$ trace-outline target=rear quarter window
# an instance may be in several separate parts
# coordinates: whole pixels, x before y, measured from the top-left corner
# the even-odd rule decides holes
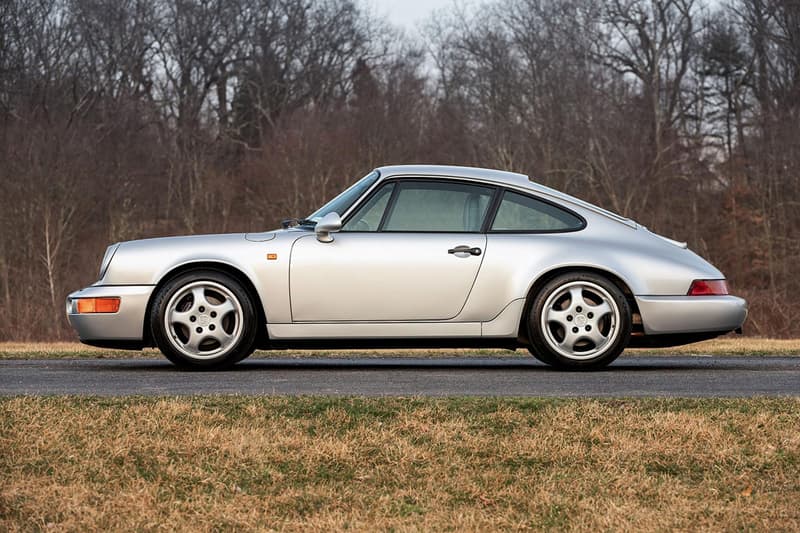
[[[544,201],[510,191],[505,191],[490,230],[494,232],[565,232],[581,230],[585,225],[584,219],[564,209]]]

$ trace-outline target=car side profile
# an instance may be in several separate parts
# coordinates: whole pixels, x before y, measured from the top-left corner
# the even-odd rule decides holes
[[[633,221],[534,182],[522,174],[477,168],[438,166],[389,166],[375,169],[307,218],[287,221],[282,229],[257,233],[156,238],[112,244],[104,254],[97,283],[67,296],[67,317],[84,344],[135,349],[155,345],[176,365],[191,368],[222,368],[248,357],[255,349],[385,347],[470,347],[527,348],[541,361],[560,368],[596,368],[609,364],[628,346],[671,346],[710,338],[740,329],[747,315],[747,302],[729,294],[724,274],[680,243],[655,234]]]

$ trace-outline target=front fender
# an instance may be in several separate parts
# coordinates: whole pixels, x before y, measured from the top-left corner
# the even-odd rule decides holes
[[[288,280],[289,248],[286,238],[256,241],[246,239],[244,234],[226,234],[139,240],[121,243],[103,278],[94,285],[157,285],[173,271],[195,263],[210,264],[217,263],[236,270],[248,278],[255,288],[268,321],[273,322],[285,321],[286,317],[290,316],[288,298]],[[267,259],[268,254],[274,254],[275,259]]]

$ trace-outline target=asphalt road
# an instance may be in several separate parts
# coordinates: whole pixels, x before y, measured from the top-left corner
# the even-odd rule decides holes
[[[800,396],[800,357],[717,357],[678,356],[674,357],[622,357],[605,370],[593,372],[558,372],[531,359],[494,357],[490,358],[272,359],[250,359],[225,372],[181,372],[165,360],[0,360],[0,396],[19,395],[183,395],[206,394],[281,395],[442,396],[676,397]]]

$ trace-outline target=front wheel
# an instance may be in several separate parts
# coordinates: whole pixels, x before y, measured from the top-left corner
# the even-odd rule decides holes
[[[588,272],[576,272],[558,276],[546,284],[534,298],[529,314],[528,323],[531,351],[539,359],[554,366],[565,368],[584,369],[597,368],[607,365],[617,358],[627,345],[630,337],[632,320],[630,306],[621,290],[614,283],[599,275]]]
[[[256,310],[250,296],[238,281],[222,273],[211,270],[187,272],[170,281],[161,288],[154,299],[150,312],[150,327],[157,346],[170,361],[183,368],[206,369],[226,367],[239,361],[251,354],[254,349],[258,327]]]

